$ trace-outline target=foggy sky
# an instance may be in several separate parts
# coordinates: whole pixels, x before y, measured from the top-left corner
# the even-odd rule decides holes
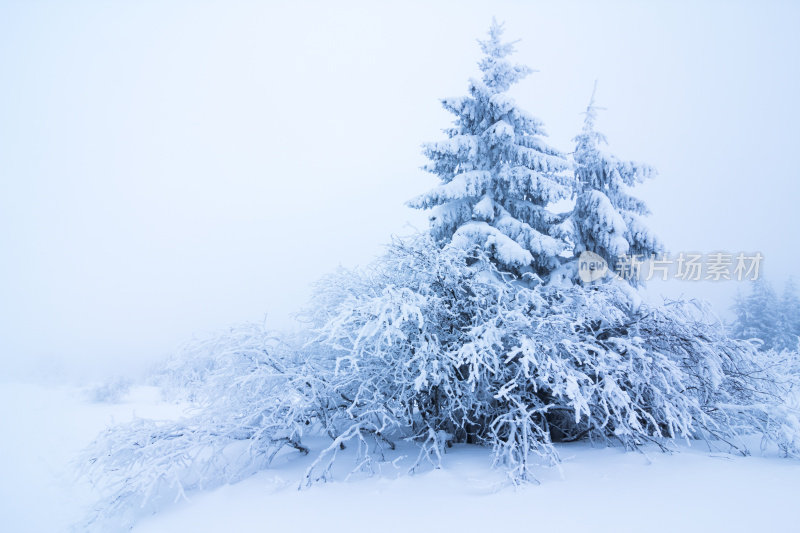
[[[589,2],[379,3],[160,2],[19,2],[0,2],[0,354],[5,375],[40,373],[95,376],[141,369],[192,337],[241,321],[265,319],[274,327],[291,326],[291,314],[309,298],[309,283],[338,265],[365,265],[393,235],[425,228],[427,216],[403,206],[405,201],[437,184],[435,178],[421,171],[420,142],[440,139],[451,118],[439,105],[440,97],[464,95],[469,77],[477,76],[478,44],[493,15],[506,22],[507,38],[521,38],[516,59],[538,70],[512,91],[521,107],[544,120],[554,146],[569,152],[595,79],[599,80],[597,103],[605,108],[597,125],[608,137],[613,154],[655,165],[660,175],[637,192],[653,209],[650,225],[672,251],[762,251],[766,276],[778,285],[796,271],[799,192],[797,167],[800,79],[800,8],[790,3]],[[723,313],[740,284],[669,282],[650,288],[650,293],[707,297]]]

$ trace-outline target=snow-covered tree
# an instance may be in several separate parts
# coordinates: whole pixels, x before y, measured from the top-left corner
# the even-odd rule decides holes
[[[778,340],[779,347],[791,350],[797,350],[800,345],[800,298],[798,295],[796,286],[793,280],[790,279],[786,282],[780,303],[780,309],[781,319]]]
[[[787,281],[782,295],[779,297],[768,281],[763,278],[754,281],[747,296],[738,295],[733,306],[735,318],[730,330],[737,339],[758,339],[763,350],[797,350],[800,339],[800,298],[792,280]]]
[[[493,20],[486,40],[479,41],[483,56],[479,63],[482,76],[469,82],[469,94],[463,97],[443,99],[442,106],[456,116],[453,127],[446,130],[447,140],[425,144],[424,152],[431,162],[424,168],[441,179],[441,185],[408,203],[414,208],[432,209],[431,232],[440,243],[453,243],[465,250],[477,246],[487,251],[501,270],[523,273],[532,271],[545,275],[560,264],[559,255],[568,247],[564,241],[550,234],[556,218],[546,207],[552,202],[568,196],[571,192],[568,162],[563,154],[545,143],[542,122],[519,108],[508,94],[508,89],[531,72],[528,67],[512,63],[507,58],[514,50],[514,42],[502,42],[503,26]]]
[[[575,137],[574,166],[576,203],[572,215],[564,224],[574,243],[573,251],[576,256],[585,251],[593,252],[605,259],[612,271],[616,266],[619,256],[628,255],[648,257],[661,250],[661,245],[644,223],[642,217],[650,213],[644,202],[631,195],[630,188],[655,175],[655,170],[644,164],[621,160],[603,150],[603,145],[607,144],[606,137],[594,128],[599,108],[595,104],[595,91],[586,109],[582,132]]]
[[[781,312],[779,299],[772,287],[764,278],[760,278],[751,285],[750,293],[746,296],[738,295],[733,307],[736,317],[731,329],[732,334],[738,339],[760,339],[763,350],[767,350],[778,347],[781,321]]]

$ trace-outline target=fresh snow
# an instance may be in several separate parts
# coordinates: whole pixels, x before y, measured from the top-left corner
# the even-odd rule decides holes
[[[458,444],[444,455],[443,468],[407,475],[405,467],[417,449],[401,447],[378,474],[344,480],[352,462],[343,455],[334,480],[297,491],[299,480],[313,457],[287,452],[276,460],[273,467],[241,482],[204,493],[190,493],[187,499],[139,520],[133,532],[304,531],[347,532],[373,530],[388,532],[446,528],[455,531],[531,531],[533,523],[539,531],[786,531],[797,527],[796,499],[800,491],[800,462],[782,458],[772,447],[757,456],[745,457],[709,452],[702,442],[695,442],[670,455],[648,447],[645,454],[614,448],[593,448],[587,443],[555,445],[564,461],[560,468],[543,468],[538,471],[540,485],[509,486],[502,470],[490,468],[488,449]],[[65,532],[82,517],[95,496],[87,486],[73,478],[71,460],[105,425],[134,417],[174,418],[181,413],[181,406],[161,401],[157,389],[136,386],[119,404],[92,403],[84,389],[5,383],[0,384],[0,417],[5,425],[0,447],[0,513],[4,532]],[[322,442],[309,442],[317,450]]]

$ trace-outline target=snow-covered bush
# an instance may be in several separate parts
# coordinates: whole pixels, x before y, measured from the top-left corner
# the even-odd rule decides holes
[[[213,340],[199,341],[191,352],[202,355],[196,365],[181,357],[175,359],[158,381],[162,383],[184,384],[195,405],[185,418],[177,421],[155,421],[143,419],[108,428],[83,453],[79,461],[84,474],[104,496],[84,526],[104,530],[130,522],[140,513],[181,497],[185,491],[216,486],[238,480],[265,467],[283,447],[288,447],[305,453],[309,451],[299,442],[313,420],[324,410],[328,395],[317,392],[325,389],[324,376],[328,373],[318,369],[287,346],[274,341],[274,336],[259,325],[246,325],[235,328]]]
[[[87,392],[90,401],[100,403],[119,403],[128,394],[133,383],[131,379],[124,377],[117,377],[95,385],[89,388]]]
[[[162,389],[164,395],[173,400],[184,400],[203,404],[212,399],[218,393],[215,389],[217,376],[245,374],[252,366],[270,359],[273,355],[287,349],[286,342],[263,324],[255,323],[246,323],[232,327],[227,330],[196,338],[182,345],[175,354],[162,365],[155,368],[149,381]]]
[[[203,377],[195,413],[181,421],[161,423],[143,420],[109,429],[94,442],[82,458],[89,476],[111,497],[98,508],[97,520],[152,506],[190,490],[232,482],[263,468],[283,449],[309,454],[308,436],[327,437],[329,444],[318,449],[301,485],[327,479],[340,449],[353,443],[359,452],[353,468],[370,470],[399,439],[420,444],[415,468],[438,463],[451,442],[485,444],[513,483],[534,478],[534,466],[559,462],[554,442],[584,439],[634,448],[650,441],[667,449],[675,438],[706,439],[711,445],[748,453],[740,437],[758,431],[791,455],[799,454],[797,406],[783,400],[792,397],[798,359],[767,357],[747,342],[729,339],[722,324],[709,320],[706,310],[694,304],[678,302],[655,308],[633,305],[627,291],[613,284],[561,286],[523,283],[498,271],[490,257],[478,248],[467,254],[455,246],[441,248],[428,235],[393,243],[386,255],[364,271],[341,271],[319,286],[310,320],[315,326],[305,344],[275,343],[274,336],[253,325],[234,330],[205,345],[205,354],[219,363],[202,365]]]
[[[751,344],[726,338],[724,328],[697,304],[677,302],[657,308],[633,305],[627,291],[612,283],[593,287],[533,285],[505,280],[489,257],[476,250],[466,256],[455,246],[438,250],[432,241],[421,239],[413,243],[396,243],[382,263],[380,275],[371,275],[385,284],[340,302],[336,313],[321,330],[320,342],[336,355],[337,375],[351,375],[354,389],[347,397],[369,398],[348,408],[378,412],[394,422],[393,427],[406,428],[412,437],[441,447],[441,439],[489,444],[514,480],[526,479],[534,463],[558,461],[552,441],[586,438],[604,441],[616,440],[630,447],[646,442],[664,444],[674,437],[724,439],[744,451],[743,445],[732,443],[739,433],[761,430],[780,443],[777,433],[768,425],[763,406],[776,404],[792,383],[765,365]],[[786,452],[797,452],[787,444]]]

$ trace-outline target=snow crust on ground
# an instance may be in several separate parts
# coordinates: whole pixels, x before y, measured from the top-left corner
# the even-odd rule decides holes
[[[665,454],[649,447],[644,454],[613,448],[594,448],[587,443],[557,445],[564,462],[561,469],[541,468],[539,484],[515,488],[507,484],[501,471],[491,469],[487,449],[462,444],[447,451],[443,468],[408,476],[406,465],[413,461],[416,451],[411,445],[401,445],[378,475],[358,475],[344,481],[353,463],[347,456],[338,460],[333,481],[297,491],[301,476],[314,457],[288,452],[278,457],[273,467],[239,483],[207,492],[188,494],[190,498],[140,520],[134,528],[136,533],[244,531],[428,531],[443,528],[455,531],[741,531],[800,530],[800,462],[782,458],[771,448],[760,454],[754,439],[754,456],[744,457],[709,451],[702,441],[681,447],[681,453]],[[132,416],[163,418],[179,417],[184,407],[161,401],[157,388],[135,387],[117,404],[92,403],[84,389],[5,383],[0,384],[0,504],[1,530],[17,532],[65,532],[80,519],[96,495],[72,473],[71,459],[108,423],[128,421]],[[323,441],[311,442],[318,451]]]

